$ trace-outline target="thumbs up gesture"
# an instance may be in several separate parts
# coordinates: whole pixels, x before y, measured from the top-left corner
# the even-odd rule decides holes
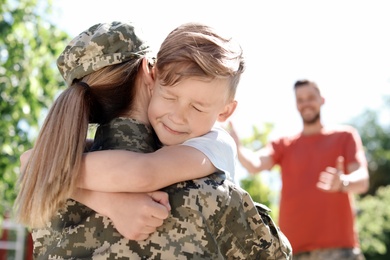
[[[339,156],[336,160],[336,168],[339,174],[344,174],[344,158],[343,156]]]
[[[325,191],[326,192],[337,192],[341,191],[343,185],[342,184],[342,177],[344,174],[344,157],[340,156],[336,159],[336,166],[335,168],[331,167],[327,167],[325,170],[320,173],[319,179],[316,186],[321,190]]]

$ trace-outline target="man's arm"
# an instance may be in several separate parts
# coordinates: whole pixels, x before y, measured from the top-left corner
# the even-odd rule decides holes
[[[341,190],[344,192],[352,192],[356,194],[361,194],[367,192],[369,187],[369,173],[367,167],[355,162],[356,163],[350,163],[348,166],[348,170],[349,174],[345,174],[340,176],[343,185],[342,186]]]
[[[269,170],[275,165],[268,149],[264,148],[257,152],[254,152],[244,147],[241,142],[232,122],[229,122],[229,126],[228,131],[236,143],[237,147],[238,159],[242,166],[251,174],[255,174],[260,172],[264,170]]]
[[[256,152],[251,151],[241,145],[239,146],[238,147],[238,158],[243,167],[251,174],[255,174],[260,172],[264,170],[268,170],[272,168],[274,164],[272,157],[269,155],[269,151],[266,147]]]

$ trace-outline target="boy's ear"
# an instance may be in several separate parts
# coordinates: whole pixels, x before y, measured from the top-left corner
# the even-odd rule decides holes
[[[233,113],[235,110],[237,106],[237,102],[235,99],[225,106],[225,107],[223,112],[218,115],[217,121],[219,122],[223,122],[227,120]]]
[[[147,58],[143,58],[142,63],[142,68],[144,81],[147,86],[151,89],[154,85],[155,81],[154,76],[154,72],[153,68],[150,64]]]

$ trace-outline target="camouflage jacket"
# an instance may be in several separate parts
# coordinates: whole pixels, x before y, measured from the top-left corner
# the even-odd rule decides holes
[[[34,256],[38,259],[291,259],[292,253],[289,242],[270,217],[266,208],[260,205],[255,205],[248,193],[231,182],[227,181],[223,173],[216,173],[204,178],[179,183],[168,187],[163,190],[168,192],[172,208],[170,216],[165,220],[163,225],[145,241],[130,241],[121,236],[116,230],[111,220],[97,213],[85,206],[73,200],[69,200],[65,209],[44,229],[34,230],[33,234],[34,242]],[[95,141],[94,149],[124,149],[142,152],[150,152],[155,148],[152,132],[149,128],[130,119],[119,118],[109,124],[99,127]]]

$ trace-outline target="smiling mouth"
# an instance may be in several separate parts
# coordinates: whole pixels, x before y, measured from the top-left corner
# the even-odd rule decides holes
[[[313,113],[314,111],[315,110],[310,107],[308,107],[303,109],[302,108],[301,113],[304,114],[309,113]]]
[[[172,134],[179,135],[185,134],[185,132],[179,132],[174,130],[167,126],[168,125],[163,124],[164,128],[170,133]]]

